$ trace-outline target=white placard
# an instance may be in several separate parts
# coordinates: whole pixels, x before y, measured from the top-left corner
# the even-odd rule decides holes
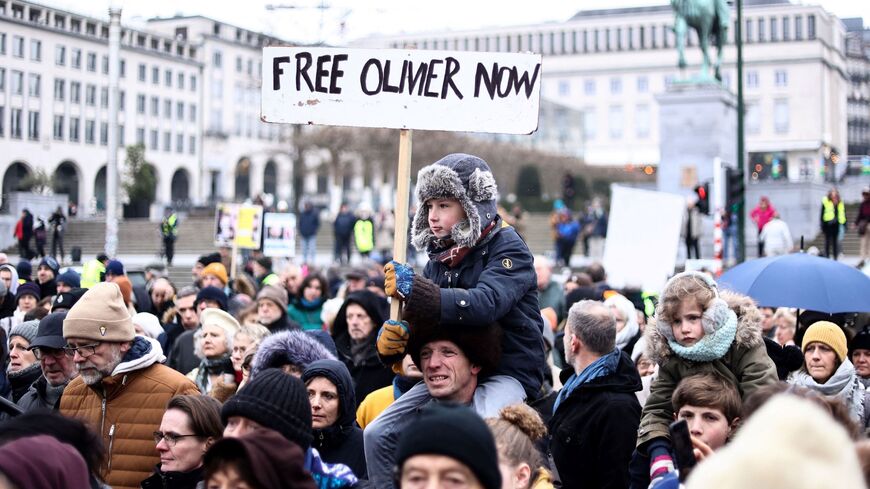
[[[284,47],[265,47],[263,51],[263,70],[261,119],[265,122],[371,127],[521,134],[530,134],[537,129],[542,77],[541,55],[532,54],[406,50]]]
[[[272,257],[295,257],[296,230],[296,216],[291,213],[273,213],[269,212],[264,215],[264,228],[263,251],[264,255]]]
[[[659,291],[664,285],[668,277],[673,274],[680,242],[680,228],[685,207],[684,197],[668,193],[613,186],[603,263],[609,284],[614,287],[639,286],[645,291]]]

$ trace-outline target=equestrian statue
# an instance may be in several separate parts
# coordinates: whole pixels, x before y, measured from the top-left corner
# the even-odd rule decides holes
[[[685,46],[689,27],[694,28],[698,35],[699,43],[703,58],[699,81],[711,81],[710,70],[711,63],[709,51],[711,41],[715,43],[716,49],[716,60],[713,66],[715,80],[722,81],[720,68],[723,56],[723,46],[727,40],[727,32],[730,20],[730,9],[725,0],[669,0],[675,15],[674,31],[678,53],[678,67],[684,69],[687,65],[685,58]]]

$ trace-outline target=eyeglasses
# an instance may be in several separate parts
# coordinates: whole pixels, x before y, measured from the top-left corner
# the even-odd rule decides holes
[[[76,347],[69,345],[63,348],[64,353],[69,357],[73,358],[77,352],[82,358],[86,358],[94,354],[97,347],[101,345],[101,342],[97,342],[92,344]]]
[[[195,434],[185,435],[181,435],[169,432],[164,433],[160,431],[153,432],[153,437],[155,444],[159,444],[161,440],[164,440],[169,447],[174,447],[180,439],[188,437],[198,437],[200,436]]]
[[[31,349],[31,351],[37,360],[42,360],[43,358],[50,357],[57,359],[61,357],[66,354],[65,349],[61,348],[61,349],[50,348],[40,347],[35,347]]]

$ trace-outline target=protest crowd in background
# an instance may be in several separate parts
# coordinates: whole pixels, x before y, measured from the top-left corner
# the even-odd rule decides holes
[[[711,272],[676,270],[659,291],[611,287],[605,267],[596,259],[608,229],[605,203],[595,199],[575,218],[580,202],[558,201],[552,213],[553,254],[533,256],[522,238],[522,211],[498,212],[498,189],[488,163],[474,156],[455,153],[423,168],[415,180],[416,213],[410,216],[408,260],[391,261],[396,219],[392,211],[342,208],[333,222],[323,221],[309,203],[297,215],[299,253],[291,260],[275,260],[256,250],[239,257],[235,274],[229,246],[199,257],[187,281],[173,283],[159,266],[147,268],[145,285],[133,285],[121,260],[101,254],[78,271],[61,267],[53,252],[35,260],[22,231],[20,263],[0,263],[0,394],[5,400],[0,419],[0,487],[33,488],[248,488],[432,487],[475,488],[772,488],[865,487],[870,477],[870,362],[869,295],[854,311],[835,314],[763,303],[724,287]],[[778,220],[770,201],[751,212],[770,254],[788,254],[793,244],[763,227]],[[315,262],[317,229],[331,225],[336,236],[333,266]],[[168,211],[161,222],[162,245],[170,262],[176,237],[184,232],[184,221]],[[51,221],[63,262],[62,212]],[[570,268],[578,241],[590,264]],[[391,300],[403,303],[402,321],[390,317]],[[690,232],[684,242],[697,254]]]

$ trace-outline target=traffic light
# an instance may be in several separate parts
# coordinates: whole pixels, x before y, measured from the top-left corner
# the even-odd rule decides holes
[[[745,189],[743,175],[739,173],[737,169],[733,168],[726,168],[726,204],[729,210],[733,208],[736,205],[743,202]]]
[[[700,213],[707,215],[709,215],[710,211],[709,192],[709,182],[701,185],[696,186],[694,190],[697,197],[697,207]]]

